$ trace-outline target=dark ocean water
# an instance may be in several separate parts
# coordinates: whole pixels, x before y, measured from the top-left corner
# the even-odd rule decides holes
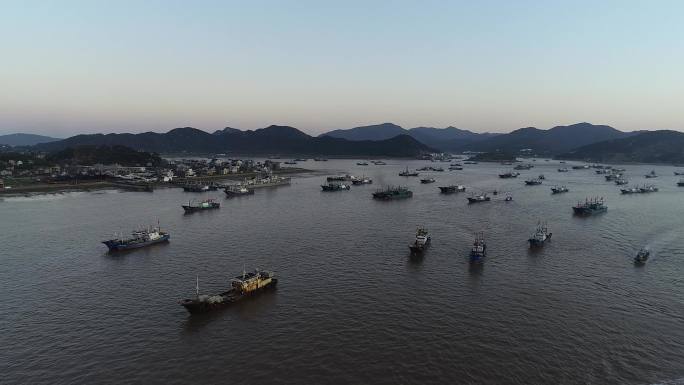
[[[220,198],[222,209],[184,216],[181,204],[198,195],[165,188],[151,193],[105,191],[46,195],[30,198],[6,198],[0,202],[0,384],[448,384],[683,384],[684,374],[684,188],[677,189],[672,167],[626,166],[631,182],[645,183],[642,175],[654,168],[661,176],[651,181],[661,189],[659,193],[620,197],[618,188],[590,170],[557,173],[558,163],[537,161],[537,166],[517,179],[499,179],[496,174],[506,168],[496,164],[467,165],[464,171],[433,173],[438,183],[422,186],[417,179],[396,176],[407,165],[413,169],[427,162],[388,161],[388,166],[356,166],[352,159],[299,164],[304,167],[372,176],[375,184],[335,193],[321,193],[322,174],[306,174],[293,179],[292,186],[258,191],[252,196],[228,200],[219,192],[203,194]],[[190,317],[176,301],[193,295],[197,274],[202,292],[217,292],[228,287],[230,278],[242,271],[243,265],[275,270],[280,279],[278,289],[207,316]],[[170,243],[111,256],[100,242],[115,233],[158,222],[172,234]],[[468,205],[464,194],[440,195],[436,186],[451,183],[465,184],[469,190],[510,191],[515,201],[506,203],[500,194],[488,203]],[[573,217],[571,205],[588,196],[604,196],[610,209],[604,215],[586,218]],[[415,197],[404,201],[382,202],[371,200],[371,192],[383,184],[410,185]],[[418,224],[429,228],[434,242],[423,258],[409,258],[408,247]],[[547,221],[554,238],[541,250],[532,253],[525,243],[539,219]],[[471,265],[466,257],[475,231],[485,231],[489,253],[483,265]],[[631,260],[641,246],[648,246],[653,254],[645,267],[635,267]],[[543,173],[548,177],[543,186],[525,187],[522,180]],[[551,196],[550,185],[567,184],[571,192]]]

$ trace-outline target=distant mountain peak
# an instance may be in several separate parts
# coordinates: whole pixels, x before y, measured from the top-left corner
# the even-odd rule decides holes
[[[62,139],[40,135],[23,133],[13,133],[15,134],[0,135],[0,144],[12,146],[28,146],[35,145],[41,143],[45,143],[57,141]]]

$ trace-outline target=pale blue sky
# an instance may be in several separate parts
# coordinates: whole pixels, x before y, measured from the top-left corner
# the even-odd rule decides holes
[[[684,1],[336,1],[0,1],[0,133],[25,132],[65,136],[77,133],[163,131],[184,125],[212,131],[225,126],[249,129],[275,124],[292,125],[311,133],[389,121],[405,126],[455,126],[480,131],[505,131],[526,126],[546,127],[583,121],[611,125],[621,129],[684,129]]]

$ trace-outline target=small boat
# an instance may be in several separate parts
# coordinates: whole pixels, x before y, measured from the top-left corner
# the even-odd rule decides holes
[[[211,188],[209,185],[197,184],[188,184],[183,186],[183,190],[186,192],[206,192],[211,190]]]
[[[220,208],[220,203],[215,201],[214,199],[207,199],[199,202],[193,200],[189,201],[187,205],[182,205],[183,209],[187,212],[192,212],[210,209],[216,209]]]
[[[471,249],[470,256],[470,261],[479,261],[483,259],[486,255],[486,245],[483,232],[475,233],[475,240]]]
[[[657,178],[658,176],[653,169],[651,172],[645,175],[645,178]]]
[[[543,246],[544,242],[545,242],[551,238],[552,234],[548,232],[548,229],[546,223],[543,224],[539,222],[535,231],[532,235],[528,240],[531,247],[538,247]]]
[[[542,174],[541,173],[538,177],[539,180],[545,180],[545,176]]]
[[[224,192],[229,198],[234,197],[248,195],[253,195],[254,193],[254,189],[250,189],[242,185],[238,185],[234,186],[225,187]]]
[[[684,171],[674,171],[674,175],[677,176],[684,176]]]
[[[415,176],[419,176],[419,173],[415,171],[411,172],[409,170],[407,166],[405,170],[405,171],[400,172],[399,175],[400,176],[410,177]]]
[[[463,170],[463,167],[459,166],[450,166],[449,169],[451,171],[456,170],[461,171],[459,170]]]
[[[448,186],[440,186],[439,188],[441,193],[447,194],[452,193],[461,192],[465,192],[466,190],[465,186],[459,185],[450,185]]]
[[[305,158],[304,158],[298,158],[293,160],[296,162],[305,162],[309,160]]]
[[[322,158],[314,158],[314,161],[320,162],[318,161],[328,161],[328,159]]]
[[[295,165],[298,163],[295,161],[287,161],[285,162],[284,163],[284,164],[289,165]]]
[[[326,191],[328,192],[335,191],[350,190],[350,187],[351,188],[349,184],[339,183],[329,183],[326,185],[321,185],[322,191]]]
[[[369,164],[369,163],[364,161],[362,162],[357,162],[356,164],[360,166],[368,166]]]
[[[650,253],[647,249],[643,248],[642,247],[637,254],[634,259],[634,263],[637,265],[641,265],[645,264],[648,259],[650,255]]]
[[[479,163],[475,161],[466,161],[462,163],[465,163],[463,164],[474,165]]]
[[[569,169],[566,167],[562,167],[564,168],[560,168],[559,167],[558,172],[569,172]]]
[[[508,193],[504,199],[505,202],[509,202],[513,201],[513,199],[511,195],[509,194]]]
[[[576,170],[583,169],[588,169],[591,167],[588,165],[575,165],[577,166],[572,166],[572,169],[578,169]]]
[[[364,176],[363,177],[354,179],[352,182],[353,185],[358,185],[371,184],[373,183],[372,179]]]
[[[680,179],[677,183],[677,186],[682,187],[684,187],[684,179]]]
[[[540,185],[542,184],[542,180],[538,179],[529,179],[525,181],[525,185]]]
[[[473,203],[486,202],[491,200],[491,198],[485,193],[483,193],[478,195],[474,194],[473,194],[467,198],[469,203]]]
[[[421,253],[427,248],[431,239],[429,235],[427,230],[423,227],[419,227],[416,232],[415,242],[409,244],[409,248],[412,254],[416,254]]]
[[[569,190],[566,186],[562,186],[558,187],[559,186],[555,186],[551,188],[552,194],[556,194],[568,192]]]
[[[373,164],[378,165],[385,165],[387,164],[383,161],[374,161]]]
[[[624,185],[628,184],[628,180],[623,178],[619,178],[614,181],[616,185]]]
[[[435,183],[433,182],[437,181],[435,179],[430,177],[431,178],[424,178],[419,181],[423,184]]]

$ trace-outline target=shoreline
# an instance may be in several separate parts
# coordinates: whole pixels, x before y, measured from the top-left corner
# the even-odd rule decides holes
[[[170,183],[158,182],[146,184],[139,184],[127,183],[115,180],[81,181],[83,182],[53,184],[41,183],[23,185],[9,189],[0,189],[0,197],[10,197],[68,192],[89,191],[112,189],[131,191],[150,191],[150,185],[153,189],[162,188],[182,188],[182,182],[191,181],[240,180],[253,177],[258,174],[255,172],[250,172],[241,174],[204,176],[191,178],[179,178]],[[274,171],[273,174],[302,174],[310,172],[314,172],[314,170],[299,168],[288,168]]]

